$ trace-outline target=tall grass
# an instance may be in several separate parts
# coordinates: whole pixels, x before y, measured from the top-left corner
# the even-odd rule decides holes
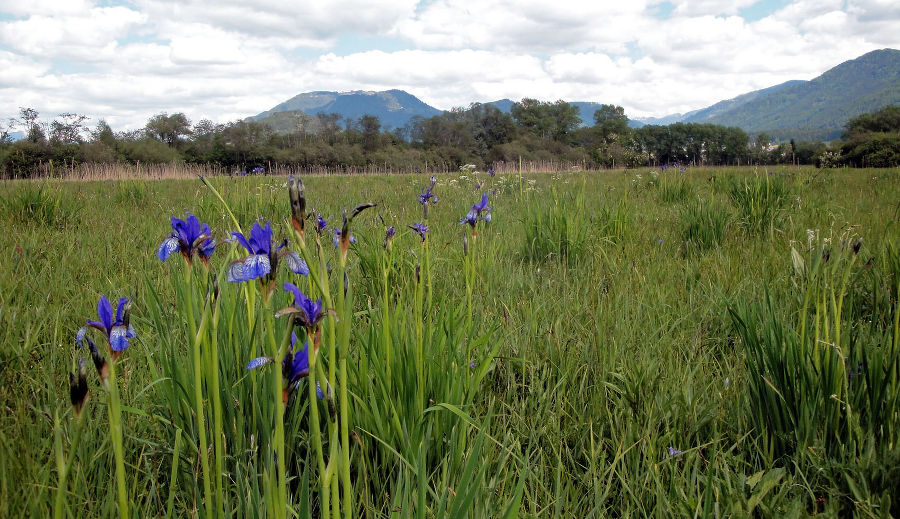
[[[425,217],[416,197],[428,182],[422,176],[304,177],[306,212],[330,220],[320,237],[306,221],[305,238],[297,237],[285,177],[228,177],[194,180],[49,183],[44,188],[49,197],[78,208],[77,218],[43,226],[2,212],[5,253],[0,259],[0,390],[0,516],[116,516],[120,507],[108,402],[88,362],[89,397],[77,420],[66,396],[67,376],[78,363],[72,339],[103,293],[128,294],[138,336],[117,364],[127,505],[131,516],[334,517],[489,517],[708,516],[897,515],[894,487],[900,468],[892,353],[897,323],[896,203],[900,187],[886,172],[836,172],[825,182],[789,184],[802,203],[782,205],[771,231],[757,233],[726,223],[713,253],[680,255],[686,221],[705,226],[705,216],[686,217],[689,205],[664,203],[657,189],[633,189],[632,176],[618,173],[557,175],[498,173],[490,187],[491,223],[458,224],[482,192],[456,172],[438,176],[434,190],[441,202],[428,208],[426,241],[407,227]],[[269,303],[259,283],[227,283],[228,265],[249,253],[226,239],[260,220],[273,222],[273,242],[306,257],[313,275],[304,277],[278,266]],[[249,371],[246,363],[261,356],[280,357],[293,327],[300,349],[309,334],[279,310],[294,305],[286,280],[335,311],[323,319],[316,365],[284,399],[278,360]],[[526,256],[528,213],[548,215],[553,199],[576,226],[587,230],[576,262]],[[189,211],[208,224],[219,244],[206,270],[198,259],[189,269],[177,254],[162,264],[154,253],[171,231],[169,218]],[[693,168],[683,178],[700,207],[721,215],[740,211],[706,202],[726,193],[712,177],[755,183],[754,171]],[[362,200],[378,202],[348,223],[356,244],[334,246],[332,229]],[[807,242],[807,229],[850,229],[844,236]],[[34,183],[0,183],[0,196],[11,201]],[[866,239],[854,255],[857,234]]]
[[[767,175],[730,181],[728,192],[731,199],[738,211],[738,220],[749,234],[767,232],[771,235],[782,214],[790,196],[790,191],[784,178],[780,176]]]

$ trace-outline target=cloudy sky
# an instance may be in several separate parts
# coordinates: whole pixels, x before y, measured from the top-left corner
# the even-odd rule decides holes
[[[809,79],[842,62],[878,48],[900,48],[900,3],[896,0],[551,0],[349,0],[332,2],[276,0],[221,0],[214,3],[194,0],[31,0],[2,2],[0,16],[0,122],[17,115],[20,107],[34,107],[45,122],[66,111],[106,120],[117,130],[140,128],[152,114],[184,112],[195,122],[205,117],[221,123],[261,112],[299,93],[315,90],[369,90],[402,89],[441,109],[506,98],[534,97],[543,100],[592,101],[622,105],[630,117],[658,116],[705,107],[720,100],[792,79]]]

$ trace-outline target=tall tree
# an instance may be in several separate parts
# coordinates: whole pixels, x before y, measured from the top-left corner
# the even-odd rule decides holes
[[[166,143],[171,147],[176,145],[182,137],[191,135],[191,124],[188,118],[182,113],[176,113],[169,116],[165,111],[150,118],[145,126],[146,135]]]

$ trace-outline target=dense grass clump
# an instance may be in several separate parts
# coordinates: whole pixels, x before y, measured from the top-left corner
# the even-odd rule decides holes
[[[681,236],[687,251],[700,251],[719,246],[725,236],[726,230],[730,217],[729,213],[724,207],[711,201],[697,200],[684,206],[681,215]]]
[[[117,516],[122,509],[136,517],[334,517],[502,517],[705,516],[762,517],[899,515],[896,481],[900,480],[900,403],[898,206],[900,179],[895,170],[843,171],[792,170],[791,177],[760,175],[750,169],[689,169],[666,187],[650,171],[549,174],[455,174],[305,177],[303,203],[288,192],[288,177],[266,177],[49,183],[9,182],[0,185],[0,230],[6,238],[0,260],[0,430],[0,517]],[[86,348],[75,348],[77,330],[96,317],[99,296],[129,299],[128,318],[137,335],[114,359],[101,330],[89,329],[110,369],[107,390]],[[176,219],[189,220],[188,212],[210,227],[214,253],[204,235],[161,262]],[[266,258],[277,263],[273,273],[240,282],[234,275],[259,268],[262,253],[230,238],[272,225]],[[79,381],[83,357],[88,401],[73,408],[68,381]],[[297,316],[320,300],[322,317],[311,323]],[[309,299],[300,302],[283,284],[291,283]],[[309,274],[294,268],[304,258]]]
[[[28,183],[16,192],[0,197],[0,207],[2,214],[9,219],[26,225],[48,226],[69,223],[77,217],[79,211],[77,206],[65,198],[63,194],[52,189],[45,183]]]
[[[525,257],[532,261],[554,260],[574,264],[585,252],[588,245],[588,234],[590,230],[589,217],[586,213],[584,188],[574,194],[566,193],[560,194],[557,189],[552,189],[547,203],[543,204],[538,201],[527,204],[524,223],[526,241],[524,251]]]
[[[790,196],[790,190],[783,176],[765,175],[739,179],[732,179],[727,192],[738,211],[738,220],[749,234],[767,232],[771,233],[782,214]]]

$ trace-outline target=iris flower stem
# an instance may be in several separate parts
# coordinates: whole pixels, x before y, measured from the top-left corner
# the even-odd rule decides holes
[[[58,422],[58,417],[54,417],[57,419],[55,430],[55,443],[57,460],[58,478],[59,478],[54,511],[54,519],[61,519],[66,516],[66,502],[67,478],[79,446],[81,437],[82,424],[83,420],[81,415],[77,414],[74,419],[72,438],[70,445],[70,456],[65,456],[62,450],[62,430]]]
[[[203,359],[201,353],[201,344],[207,328],[208,316],[207,311],[202,314],[199,330],[194,319],[193,292],[190,265],[186,269],[187,307],[192,333],[191,337],[193,348],[194,387],[195,409],[200,448],[199,452],[203,474],[204,500],[206,508],[206,517],[212,517],[212,503],[213,495],[211,489],[211,476],[209,464],[207,435],[203,401]]]
[[[426,279],[425,292],[425,304],[424,309],[425,313],[427,337],[427,344],[430,345],[432,337],[432,316],[431,312],[432,304],[432,280],[431,263],[430,250],[428,240],[424,241],[424,266]],[[423,344],[423,351],[424,349],[424,342]]]
[[[322,505],[320,512],[322,518],[327,517],[330,503],[329,496],[327,491],[326,468],[320,423],[321,424],[316,390],[317,366],[318,356],[315,347],[307,348],[310,370],[310,377],[308,385],[310,418],[309,425],[318,468],[318,479],[319,493]],[[300,254],[308,266],[312,264],[308,249],[306,247],[306,243],[295,229]],[[321,289],[322,284],[314,269],[310,268],[308,279]],[[323,391],[327,391],[327,381]]]
[[[327,340],[328,366],[327,385],[322,391],[328,393],[328,388],[336,388],[336,366],[337,362],[336,331],[337,326],[334,319],[327,319]],[[320,281],[319,285],[324,303],[327,308],[334,308],[329,287],[327,265],[319,238],[317,236],[316,243],[319,261]],[[330,420],[329,427],[329,441],[338,441],[338,425],[336,421]],[[339,496],[333,491],[333,497],[332,511],[333,517],[339,517],[340,504]],[[336,463],[339,461],[329,455],[329,463]],[[335,480],[332,485],[338,485]],[[344,291],[339,290],[339,295]]]
[[[276,514],[280,518],[286,517],[287,503],[286,475],[285,471],[286,465],[284,443],[284,412],[283,389],[283,376],[280,363],[276,364],[274,371],[275,375],[274,394],[276,406],[274,445],[275,455],[277,459],[276,480],[278,493],[275,497]],[[278,344],[275,338],[274,314],[272,310],[271,296],[264,292],[263,302],[266,327],[266,334],[274,359],[282,359],[284,355],[283,347]]]
[[[119,511],[120,517],[125,518],[129,517],[125,478],[125,473],[123,439],[123,430],[121,416],[121,408],[118,389],[116,360],[110,358],[108,363],[109,369],[109,403],[108,410],[110,429],[110,434],[112,438],[116,469]]]
[[[389,289],[390,267],[392,264],[392,252],[389,248],[386,252],[383,267],[383,290],[384,302],[382,328],[383,328],[383,348],[385,355],[385,369],[388,387],[389,391],[392,384],[391,353],[391,343],[389,319],[390,314],[389,305]]]
[[[423,332],[423,292],[424,284],[419,274],[416,279],[414,300],[415,310],[415,331],[416,335],[415,354],[417,385],[417,399],[418,411],[420,415],[424,413],[425,404],[424,391],[425,382],[424,378],[424,355]],[[421,253],[423,257],[425,253],[425,241],[423,241],[421,247]]]
[[[218,338],[219,303],[216,299],[212,312],[210,343],[209,378],[210,386],[209,390],[212,395],[214,418],[214,430],[215,467],[216,507],[217,515],[223,514],[225,504],[223,482],[225,450],[223,432],[223,414],[219,381]]]
[[[337,324],[340,331],[339,387],[340,395],[339,408],[340,418],[341,458],[340,475],[343,488],[343,496],[342,507],[345,519],[351,519],[353,507],[352,496],[352,487],[350,475],[349,413],[348,396],[348,386],[347,359],[349,355],[349,345],[350,323],[352,311],[344,287],[349,291],[349,283],[344,285],[346,273],[346,256],[342,254],[340,264],[340,282],[343,286],[339,286],[337,298],[337,311],[340,316],[340,320]]]
[[[467,351],[465,362],[467,365],[471,360],[472,329],[473,307],[472,301],[473,299],[473,291],[476,275],[476,262],[477,232],[473,229],[471,243],[469,252],[469,256],[466,260],[468,264],[466,271],[466,287],[467,309],[466,317]]]

